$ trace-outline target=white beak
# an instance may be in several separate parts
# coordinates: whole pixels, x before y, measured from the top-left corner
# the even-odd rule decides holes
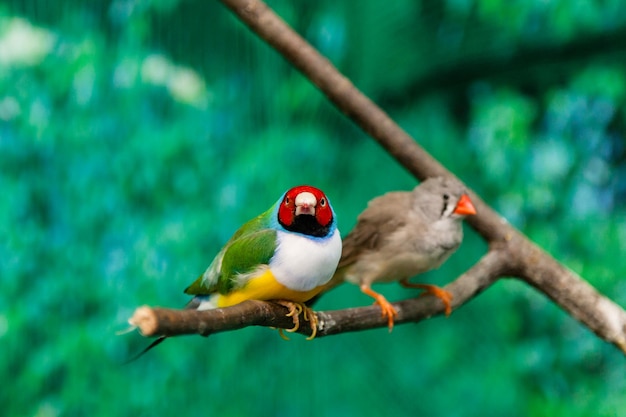
[[[295,202],[296,208],[295,215],[297,216],[302,214],[315,215],[315,209],[317,202],[316,198],[312,193],[308,192],[302,192],[296,196]]]

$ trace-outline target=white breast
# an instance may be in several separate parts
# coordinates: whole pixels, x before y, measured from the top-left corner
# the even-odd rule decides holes
[[[342,245],[339,231],[335,230],[332,236],[323,239],[306,237],[300,234],[277,231],[277,238],[278,245],[274,256],[270,262],[270,268],[278,282],[290,289],[300,291],[308,291],[329,281],[335,271],[341,256]]]

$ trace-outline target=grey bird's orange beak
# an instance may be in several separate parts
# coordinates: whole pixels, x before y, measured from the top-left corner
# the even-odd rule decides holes
[[[470,198],[467,194],[463,194],[459,200],[453,213],[460,215],[476,215],[476,210]]]

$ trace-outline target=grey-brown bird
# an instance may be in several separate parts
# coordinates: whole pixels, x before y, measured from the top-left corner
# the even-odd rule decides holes
[[[476,211],[462,184],[453,178],[433,177],[424,181],[412,190],[391,192],[370,201],[367,207],[358,217],[357,224],[343,241],[342,256],[335,274],[327,288],[333,287],[344,280],[359,285],[362,292],[374,298],[382,310],[383,316],[388,318],[388,325],[391,332],[397,312],[384,296],[372,290],[371,285],[377,283],[399,281],[402,286],[422,289],[441,299],[445,306],[446,315],[450,315],[452,294],[434,285],[409,283],[409,278],[439,267],[460,245],[463,237],[462,220],[466,215],[474,215]]]

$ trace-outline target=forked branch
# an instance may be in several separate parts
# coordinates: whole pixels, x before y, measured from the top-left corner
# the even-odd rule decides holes
[[[500,277],[510,276],[527,282],[545,295],[603,339],[615,345],[626,354],[626,312],[614,302],[598,293],[590,284],[558,262],[513,227],[470,190],[469,194],[479,214],[466,220],[489,244],[489,251],[477,264],[445,288],[453,294],[453,307],[457,308],[488,287]],[[260,0],[220,0],[228,7],[255,33],[278,51],[307,77],[342,111],[374,139],[403,166],[419,180],[434,176],[454,176],[424,150],[383,111],[365,96],[326,59],[294,31]],[[254,325],[288,328],[292,326],[291,318],[285,317],[286,309],[278,304],[251,301],[229,308],[199,312],[140,307],[131,320],[147,336],[171,336],[183,334],[207,334]],[[320,324],[317,337],[386,326],[387,321],[381,317],[379,307],[366,307],[333,311],[319,312]],[[419,297],[394,304],[399,313],[396,323],[415,322],[442,312],[442,306],[433,297]],[[310,334],[312,330],[304,323],[299,332]]]

